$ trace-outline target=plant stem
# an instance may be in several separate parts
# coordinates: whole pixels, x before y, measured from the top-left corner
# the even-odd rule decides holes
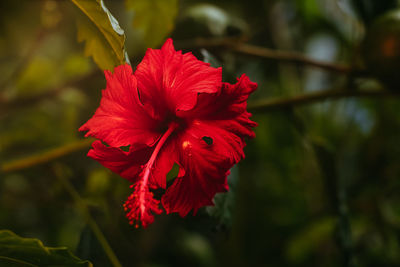
[[[52,149],[40,154],[29,156],[25,158],[10,161],[4,163],[0,165],[0,173],[4,173],[9,172],[20,170],[48,162],[77,151],[85,149],[89,147],[93,141],[93,139],[84,139],[86,140],[81,140]]]
[[[326,100],[334,100],[342,98],[357,97],[359,98],[364,97],[381,97],[400,96],[400,92],[389,91],[383,90],[354,90],[334,89],[330,89],[332,90],[327,90],[304,94],[291,97],[281,98],[266,99],[257,101],[249,104],[247,109],[251,112],[265,112],[270,111],[276,109],[281,109],[296,106],[309,104]]]
[[[327,199],[329,204],[328,207],[330,211],[337,219],[335,236],[342,256],[342,263],[344,267],[355,267],[356,265],[355,258],[353,254],[353,246],[349,213],[347,203],[347,186],[343,177],[344,176],[339,175],[336,164],[337,160],[337,154],[335,150],[324,142],[318,139],[313,140],[308,134],[307,128],[302,118],[295,114],[292,109],[288,109],[286,113],[292,122],[294,126],[307,143],[307,147],[311,148],[314,157],[321,174]]]
[[[337,225],[338,235],[338,240],[343,256],[344,266],[349,267],[354,267],[355,263],[353,253],[353,243],[351,235],[351,228],[348,209],[347,202],[347,190],[346,186],[342,180],[343,179],[339,179],[337,186],[337,211],[338,221]]]
[[[113,266],[116,267],[122,267],[122,266],[115,254],[101,230],[97,223],[92,217],[90,213],[89,209],[86,204],[67,177],[63,174],[63,170],[61,165],[56,162],[53,166],[53,170],[55,175],[63,186],[65,190],[69,193],[73,200],[75,201],[76,205],[86,219],[89,226],[93,232]]]
[[[232,50],[238,53],[253,56],[281,61],[289,62],[297,64],[302,64],[311,66],[330,71],[342,73],[350,73],[352,69],[348,66],[342,64],[334,63],[330,63],[317,60],[310,58],[299,53],[289,51],[275,50],[257,46],[248,44],[240,44],[232,46]]]
[[[178,43],[177,46],[182,49],[205,48],[218,48],[229,49],[234,52],[245,55],[274,60],[298,64],[308,65],[329,71],[348,74],[354,70],[349,66],[337,63],[330,63],[317,60],[308,57],[300,53],[292,51],[286,51],[267,48],[243,43],[243,40],[236,38],[219,38],[211,39],[197,38],[195,39]]]
[[[347,187],[345,183],[338,173],[336,165],[336,157],[335,153],[323,145],[319,144],[315,142],[311,142],[313,150],[323,178],[326,192],[330,203],[330,208],[337,218],[336,231],[337,242],[342,255],[342,263],[344,267],[352,267],[356,266],[355,259],[353,253],[353,246],[350,221],[347,203]]]

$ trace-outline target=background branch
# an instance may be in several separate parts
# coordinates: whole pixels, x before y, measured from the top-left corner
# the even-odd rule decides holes
[[[40,154],[29,156],[28,157],[3,163],[0,166],[0,173],[4,173],[9,172],[20,170],[42,164],[48,162],[52,161],[61,157],[77,151],[85,149],[89,147],[94,140],[89,138],[90,139],[81,140],[68,144],[52,149]]]
[[[328,100],[333,100],[343,98],[355,97],[359,98],[364,97],[383,97],[400,96],[400,92],[389,91],[383,90],[357,90],[335,89],[329,90],[323,90],[291,97],[281,98],[275,98],[256,101],[248,104],[248,110],[251,112],[264,112],[276,109],[280,109],[295,106],[310,104],[321,101]]]
[[[267,48],[243,43],[243,39],[233,38],[219,38],[211,39],[198,38],[188,41],[182,41],[177,43],[177,48],[185,50],[191,50],[195,48],[206,48],[204,49],[217,48],[227,49],[240,54],[274,60],[278,60],[284,62],[307,65],[326,70],[345,74],[350,73],[353,71],[351,67],[343,64],[335,63],[330,63],[317,60],[308,57],[300,53],[291,51],[286,51]]]

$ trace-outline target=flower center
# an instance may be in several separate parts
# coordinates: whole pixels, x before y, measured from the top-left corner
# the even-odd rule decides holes
[[[170,125],[175,123],[178,124],[176,127],[179,131],[179,129],[183,129],[187,127],[188,123],[187,119],[185,118],[180,117],[176,114],[170,111],[166,111],[164,115],[163,113],[162,116],[159,121],[156,129],[155,130],[161,133],[165,133],[168,129],[170,126]]]

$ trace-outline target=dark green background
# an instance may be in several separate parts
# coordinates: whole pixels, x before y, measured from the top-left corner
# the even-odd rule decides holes
[[[160,215],[148,229],[136,229],[128,224],[121,206],[130,192],[129,183],[86,156],[88,147],[50,162],[21,170],[0,174],[0,228],[9,229],[21,236],[39,238],[48,246],[66,246],[82,259],[88,259],[96,266],[111,266],[107,258],[74,201],[56,177],[55,166],[61,170],[65,179],[69,179],[89,207],[92,215],[101,228],[123,266],[395,266],[400,266],[400,101],[394,97],[371,97],[366,99],[350,98],[254,113],[253,118],[260,125],[255,129],[257,137],[247,142],[246,157],[233,171],[229,179],[232,191],[216,198],[216,208],[202,208],[196,216]],[[82,139],[83,135],[76,130],[91,116],[98,105],[105,82],[104,76],[91,59],[83,56],[83,45],[76,41],[76,11],[70,1],[0,1],[0,163],[32,155]],[[194,38],[241,38],[252,44],[268,48],[292,51],[326,62],[338,62],[362,69],[359,47],[367,27],[376,16],[396,7],[396,1],[276,0],[232,1],[207,1],[181,0],[172,36],[176,47],[193,52],[202,60],[203,56]],[[329,89],[382,88],[378,81],[370,77],[352,79],[349,75],[327,71],[301,64],[296,64],[247,56],[233,52],[228,48],[209,47],[206,60],[223,67],[225,81],[232,82],[244,72],[260,87],[251,97],[249,103],[262,99],[292,96]],[[126,47],[133,66],[139,63],[147,46],[132,24],[133,12],[126,9],[123,1],[107,0],[106,4],[127,34]]]

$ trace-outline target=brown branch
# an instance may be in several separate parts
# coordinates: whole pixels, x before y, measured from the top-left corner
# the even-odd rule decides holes
[[[316,60],[305,56],[299,53],[289,51],[275,50],[257,46],[246,44],[233,45],[232,50],[241,54],[276,60],[289,62],[297,64],[302,64],[311,66],[323,69],[330,71],[342,73],[350,73],[353,69],[350,67],[342,64],[334,63],[330,63]]]
[[[84,139],[86,140],[81,140],[68,144],[52,149],[40,154],[29,156],[28,157],[3,163],[0,166],[0,173],[4,173],[9,172],[20,170],[52,161],[61,157],[77,151],[85,149],[89,147],[93,141],[93,139]]]
[[[322,101],[327,100],[333,100],[342,98],[357,97],[381,97],[400,96],[400,92],[381,90],[353,90],[333,89],[330,90],[321,91],[310,93],[308,93],[296,96],[284,98],[277,98],[261,100],[250,103],[249,102],[248,109],[251,112],[263,112],[295,106],[304,105]]]
[[[330,71],[347,74],[352,72],[352,68],[349,66],[337,63],[330,63],[317,60],[308,57],[298,52],[278,50],[247,44],[243,43],[243,39],[233,38],[220,38],[210,39],[199,38],[189,41],[182,41],[177,43],[177,48],[187,50],[197,48],[207,48],[205,49],[218,48],[229,49],[234,52],[245,55],[274,60],[298,64],[307,65]]]

